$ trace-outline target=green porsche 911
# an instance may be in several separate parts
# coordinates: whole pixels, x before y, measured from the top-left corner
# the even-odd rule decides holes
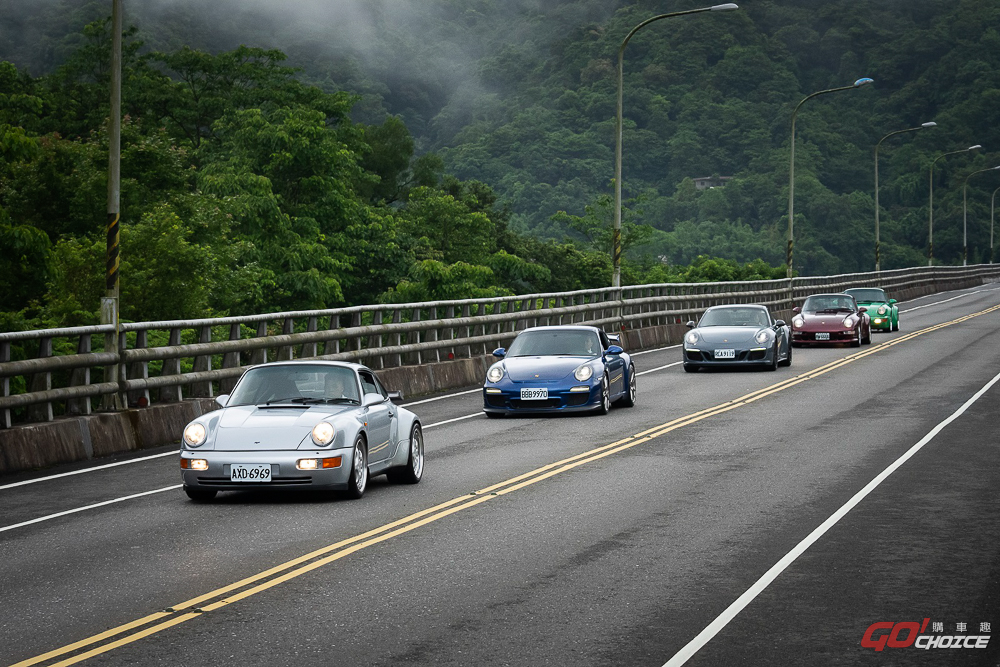
[[[859,306],[865,307],[871,319],[871,330],[899,331],[899,313],[896,299],[890,299],[882,288],[852,288],[843,291],[854,297]]]

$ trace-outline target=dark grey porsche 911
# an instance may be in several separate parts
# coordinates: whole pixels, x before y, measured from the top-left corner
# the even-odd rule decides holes
[[[790,343],[790,329],[783,320],[774,320],[764,305],[725,305],[708,308],[696,326],[693,321],[686,324],[692,330],[685,334],[682,349],[684,371],[693,372],[703,367],[724,366],[760,366],[771,370],[792,364],[792,349]]]

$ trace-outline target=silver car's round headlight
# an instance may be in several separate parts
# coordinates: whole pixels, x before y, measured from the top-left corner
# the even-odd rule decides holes
[[[697,343],[699,338],[698,334],[694,331],[689,331],[685,336],[685,340],[688,344],[693,345]]]
[[[755,340],[760,344],[765,344],[770,340],[771,336],[771,330],[760,330],[755,336]]]
[[[328,445],[333,441],[335,433],[335,429],[332,424],[325,422],[319,422],[312,430],[311,436],[314,443],[320,446],[324,446]]]
[[[795,317],[792,321],[792,326],[795,328],[802,328],[804,325],[804,318],[800,317]]]
[[[586,364],[577,368],[574,372],[574,376],[577,381],[583,382],[590,379],[593,375],[593,370],[592,365]]]
[[[195,422],[188,425],[185,429],[183,434],[183,438],[186,444],[192,447],[197,447],[205,443],[207,435],[207,430],[203,424]]]
[[[503,378],[504,372],[503,366],[497,365],[490,368],[487,374],[488,380],[495,383],[500,381]]]
[[[845,329],[852,329],[855,325],[857,323],[857,319],[853,316],[849,316],[843,320],[843,325]]]

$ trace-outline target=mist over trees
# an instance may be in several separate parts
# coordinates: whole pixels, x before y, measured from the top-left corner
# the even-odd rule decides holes
[[[608,285],[617,50],[631,27],[656,14],[702,6],[692,1],[429,0],[419,3],[362,0],[327,2],[125,0],[126,18],[122,184],[122,309],[126,319],[156,319],[598,287]],[[625,283],[781,277],[787,221],[789,124],[792,107],[807,94],[870,76],[875,85],[811,99],[798,114],[796,154],[796,269],[806,275],[872,270],[874,262],[873,146],[884,134],[934,120],[938,128],[892,137],[880,149],[882,268],[926,263],[928,166],[939,154],[981,143],[985,149],[935,163],[935,259],[947,263],[961,262],[962,185],[968,173],[1000,163],[1000,0],[832,1],[754,0],[734,12],[703,14],[653,23],[632,38],[624,57]],[[109,1],[8,0],[0,35],[0,329],[94,322],[103,284]],[[989,261],[990,198],[1000,178],[986,172],[968,181],[970,263]],[[723,187],[698,190],[694,178],[730,176]]]

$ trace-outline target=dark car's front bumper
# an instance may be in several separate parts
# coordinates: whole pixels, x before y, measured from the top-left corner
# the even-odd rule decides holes
[[[688,366],[712,367],[758,365],[766,366],[772,364],[774,351],[773,347],[766,348],[760,347],[735,350],[734,358],[714,359],[714,349],[707,349],[703,347],[683,348],[683,363]]]
[[[505,386],[488,386],[483,388],[484,411],[498,414],[589,411],[601,405],[601,383],[588,385],[588,391],[571,391],[572,387],[546,387],[548,391],[548,398],[543,400],[521,400],[520,385],[512,383]]]
[[[845,330],[828,331],[824,332],[820,331],[802,331],[792,330],[791,342],[797,344],[821,345],[828,344],[838,344],[855,342],[859,342],[860,338],[857,330]],[[828,339],[822,340],[817,340],[817,333],[830,335]]]

